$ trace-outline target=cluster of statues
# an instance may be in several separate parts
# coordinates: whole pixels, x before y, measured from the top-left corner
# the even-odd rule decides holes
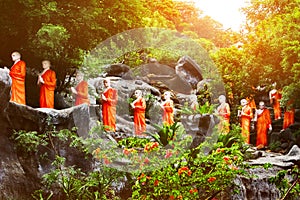
[[[6,67],[4,68],[9,74],[12,80],[11,91],[11,101],[19,104],[26,105],[25,89],[26,63],[21,58],[21,54],[18,52],[13,52],[11,56],[14,63],[10,70]],[[40,99],[39,97],[40,108],[54,108],[54,93],[56,86],[56,75],[55,71],[51,70],[51,62],[48,60],[43,60],[42,65],[43,71],[38,75],[37,84],[40,88]],[[111,87],[109,79],[103,80],[104,90],[101,95],[102,113],[103,124],[106,131],[116,131],[116,108],[118,97],[117,90]],[[134,112],[134,127],[136,135],[140,135],[146,131],[145,113],[146,109],[146,102],[142,95],[142,90],[136,90],[134,94],[136,99],[130,104]],[[71,87],[71,91],[75,98],[74,106],[86,103],[86,104],[90,105],[88,89],[88,84],[84,79],[83,73],[78,71],[75,79],[78,84],[76,87]],[[171,92],[165,92],[165,101],[161,105],[162,109],[164,110],[163,117],[164,124],[170,125],[174,123],[173,112],[173,102],[171,99]]]
[[[109,79],[106,79],[103,81],[105,89],[101,96],[102,102],[102,112],[103,124],[106,131],[116,131],[116,112],[117,98],[118,98],[116,89],[111,88]],[[134,131],[136,135],[142,135],[146,130],[146,119],[145,115],[146,111],[146,103],[145,99],[141,90],[135,90],[134,95],[135,99],[130,105],[134,112]],[[170,125],[174,124],[174,119],[173,115],[174,111],[173,105],[173,101],[171,98],[172,93],[167,90],[164,94],[165,101],[163,101],[160,105],[163,111],[163,124]]]
[[[246,143],[250,143],[250,126],[252,120],[256,121],[257,139],[256,146],[262,146],[263,147],[267,145],[267,134],[268,130],[272,130],[272,123],[269,110],[265,106],[264,102],[259,102],[259,107],[257,110],[254,100],[246,99],[242,99],[241,104],[242,108],[238,114],[241,120],[242,134],[244,137]],[[4,68],[9,74],[12,80],[11,91],[11,97],[10,101],[21,104],[26,105],[25,90],[26,63],[21,58],[21,54],[18,52],[14,52],[10,55],[14,63],[10,70],[6,67]],[[39,100],[41,108],[54,108],[54,93],[56,86],[56,74],[51,68],[51,62],[48,60],[42,60],[42,66],[43,70],[38,76],[37,85],[40,85],[40,98]],[[118,98],[118,94],[117,90],[111,87],[109,79],[105,79],[103,82],[105,89],[101,96],[102,112],[103,125],[107,131],[116,131],[116,107]],[[134,111],[134,129],[136,135],[140,135],[146,131],[145,113],[146,111],[146,103],[141,90],[136,90],[134,93],[135,99],[130,105]],[[89,105],[90,104],[88,91],[88,84],[84,79],[83,73],[77,71],[76,80],[78,83],[76,87],[71,87],[71,91],[75,96],[75,105],[79,105],[85,103]],[[217,112],[221,119],[220,127],[222,133],[228,133],[230,129],[230,107],[228,103],[226,103],[226,97],[222,94],[219,98],[220,105],[217,108]],[[173,115],[174,111],[173,101],[171,100],[172,92],[166,91],[163,96],[165,100],[160,105],[163,111],[163,124],[170,125],[174,124],[174,119]],[[274,89],[269,92],[270,103],[273,105],[274,111],[274,119],[276,120],[281,118],[281,112],[280,103],[281,95],[280,91]],[[295,109],[288,107],[284,113],[283,129],[294,123],[294,117]]]
[[[270,112],[266,107],[264,102],[260,100],[258,110],[256,106],[254,99],[247,98],[240,101],[242,108],[238,111],[238,116],[240,119],[242,131],[242,135],[245,139],[245,143],[250,143],[250,133],[251,121],[256,121],[256,134],[257,132],[256,140],[256,144],[257,148],[263,148],[268,145],[267,137],[267,133],[272,130],[272,122]],[[226,103],[226,97],[223,95],[219,96],[219,102],[220,104],[217,108],[217,112],[221,119],[220,127],[222,133],[228,133],[230,129],[230,123],[229,125],[230,117],[230,107],[228,103]],[[273,106],[275,120],[281,119],[281,112],[280,103],[281,95],[280,91],[274,89],[270,91],[269,96],[270,102]],[[282,130],[284,130],[289,126],[294,123],[294,119],[295,109],[290,106],[291,102],[289,102],[284,114],[283,126]]]
[[[19,104],[26,105],[25,88],[26,67],[26,63],[21,59],[21,54],[18,52],[12,52],[11,56],[14,63],[10,70],[6,66],[4,69],[8,72],[10,76],[12,81],[11,90],[11,97],[10,101],[14,102]],[[38,76],[37,80],[37,84],[40,88],[40,92],[39,99],[40,108],[54,108],[54,93],[56,86],[56,75],[55,71],[51,70],[51,62],[48,60],[42,60],[42,66],[43,70]],[[71,88],[72,93],[76,95],[75,105],[78,105],[82,103],[89,103],[87,82],[83,80],[83,74],[78,73],[76,78],[79,83],[76,88]]]

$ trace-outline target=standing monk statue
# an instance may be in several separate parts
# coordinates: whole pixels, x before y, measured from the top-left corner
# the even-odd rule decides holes
[[[25,84],[26,68],[26,64],[25,62],[21,60],[21,54],[18,52],[14,52],[11,54],[12,60],[14,63],[10,70],[9,69],[5,67],[5,68],[9,73],[10,76],[12,80],[11,91],[11,97],[10,101],[21,104],[26,105],[25,90]]]
[[[102,94],[102,114],[103,124],[105,128],[106,131],[115,131],[116,129],[116,108],[118,97],[117,92],[118,91],[110,86],[110,81],[109,79],[105,79],[103,82],[105,90],[104,91]]]
[[[48,60],[44,60],[43,62],[42,60],[42,65],[43,69],[42,73],[38,76],[38,80],[37,83],[40,87],[40,107],[43,108],[54,108],[54,93],[56,86],[56,73],[52,70],[50,69],[51,65],[51,62]]]
[[[284,115],[283,126],[283,130],[284,130],[290,126],[292,124],[294,124],[295,120],[294,118],[295,114],[295,109],[292,104],[293,101],[289,100],[287,104],[285,110]]]
[[[256,115],[257,121],[256,125],[257,131],[257,136],[256,143],[257,149],[261,149],[267,146],[267,134],[268,130],[272,130],[271,119],[270,115],[270,111],[265,107],[265,103],[262,101],[260,102],[259,103],[259,109],[257,109],[255,113]]]
[[[88,91],[88,84],[84,79],[84,75],[83,73],[78,71],[76,75],[76,82],[78,83],[76,87],[71,87],[71,91],[75,96],[75,106],[86,103],[86,104],[90,105],[90,103]]]
[[[142,91],[140,90],[136,90],[134,94],[136,98],[131,104],[131,106],[134,110],[134,123],[135,133],[136,135],[140,135],[144,132],[146,131],[145,113],[146,107],[146,102],[142,95]]]
[[[248,104],[248,101],[246,99],[242,99],[241,101],[242,109],[240,114],[239,115],[241,119],[242,133],[242,135],[245,139],[245,143],[250,144],[250,128],[251,120],[253,117],[253,113],[251,108]]]
[[[272,89],[269,93],[270,103],[273,104],[274,114],[274,116],[275,120],[280,119],[281,119],[281,114],[280,101],[282,96],[280,92],[278,90],[274,89]]]
[[[174,119],[173,115],[174,111],[173,104],[173,100],[171,100],[171,92],[167,91],[163,93],[165,94],[164,95],[165,101],[161,103],[161,106],[163,110],[163,124],[168,125],[172,125],[174,123]]]
[[[225,133],[225,134],[229,133],[230,129],[230,107],[228,103],[226,103],[226,97],[224,95],[220,95],[219,97],[219,101],[220,105],[217,108],[218,115],[221,117],[220,125],[221,133]]]

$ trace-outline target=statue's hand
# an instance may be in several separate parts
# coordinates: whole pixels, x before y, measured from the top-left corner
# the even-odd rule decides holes
[[[10,71],[5,65],[4,70],[9,73]]]
[[[75,88],[73,87],[71,87],[71,91],[73,94],[77,94],[77,92]]]

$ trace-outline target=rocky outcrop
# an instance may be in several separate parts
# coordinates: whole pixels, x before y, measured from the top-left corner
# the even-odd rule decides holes
[[[280,197],[280,193],[275,184],[271,183],[269,180],[269,178],[273,177],[282,169],[277,167],[273,167],[273,168],[266,169],[262,168],[255,168],[246,170],[249,175],[250,176],[244,177],[246,176],[241,176],[237,177],[234,181],[235,185],[235,189],[239,192],[237,193],[233,193],[230,199],[235,200],[272,200],[279,199]]]
[[[260,151],[262,156],[256,159],[252,159],[247,162],[251,165],[263,165],[267,163],[269,163],[275,166],[277,166],[283,168],[289,168],[297,164],[300,164],[300,150],[299,146],[295,145],[294,145],[286,155],[283,155],[279,153],[268,152],[264,151]]]
[[[9,102],[11,81],[7,72],[1,69],[0,70],[0,96],[1,106],[0,115],[0,199],[15,199],[19,200],[26,199],[32,199],[31,193],[40,188],[41,181],[40,181],[42,174],[52,169],[51,162],[40,162],[40,155],[28,154],[19,149],[11,138],[12,134],[16,131],[24,130],[27,131],[35,131],[42,133],[48,130],[53,130],[55,125],[56,130],[67,129],[71,129],[76,126],[78,135],[85,136],[88,134],[89,126],[89,109],[87,105],[82,105],[62,110],[34,108],[27,106],[11,102]],[[92,164],[84,161],[84,155],[75,149],[69,148],[67,143],[61,147],[61,153],[67,155],[67,164],[80,166],[83,169],[88,169]],[[46,152],[50,155],[54,155],[54,153],[48,150],[42,150],[44,154]],[[55,159],[50,156],[49,159]]]

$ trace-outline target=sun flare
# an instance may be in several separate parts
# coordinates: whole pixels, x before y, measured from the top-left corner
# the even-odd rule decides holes
[[[189,2],[194,2],[197,7],[204,12],[204,14],[209,16],[211,17],[222,24],[223,24],[224,28],[226,29],[230,28],[235,31],[239,31],[241,27],[241,26],[245,21],[245,17],[241,11],[240,12],[240,8],[245,7],[247,4],[248,0],[185,0]]]

